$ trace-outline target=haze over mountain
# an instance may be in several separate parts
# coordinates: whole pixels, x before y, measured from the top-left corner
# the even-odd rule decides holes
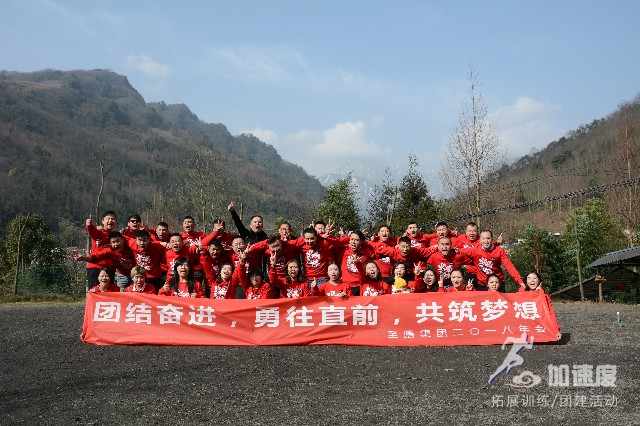
[[[46,70],[32,73],[2,72],[0,76],[0,175],[4,177],[0,186],[0,229],[19,212],[33,211],[43,213],[54,228],[61,218],[79,224],[90,214],[94,215],[101,177],[99,161],[104,161],[105,181],[100,210],[115,209],[122,216],[137,212],[150,222],[164,219],[175,225],[183,215],[190,214],[207,223],[217,216],[228,218],[227,205],[233,199],[238,206],[243,203],[248,214],[261,213],[270,221],[278,215],[302,221],[310,207],[318,203],[324,190],[318,180],[306,174],[302,168],[282,159],[273,147],[250,135],[232,136],[223,124],[204,123],[183,104],[146,103],[125,77],[106,70],[80,71],[62,71]]]

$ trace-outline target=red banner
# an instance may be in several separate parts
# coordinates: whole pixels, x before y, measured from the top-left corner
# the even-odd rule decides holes
[[[248,300],[217,300],[158,296],[133,293],[88,293],[87,297],[82,338],[84,342],[99,345],[122,344],[183,345],[306,345],[329,344],[387,346],[438,346],[502,344],[507,337],[521,336],[524,331],[537,342],[557,341],[560,337],[559,326],[548,295],[541,292],[503,293],[490,292],[459,292],[388,295],[375,297],[351,297],[345,300],[329,297],[310,297],[294,299]]]

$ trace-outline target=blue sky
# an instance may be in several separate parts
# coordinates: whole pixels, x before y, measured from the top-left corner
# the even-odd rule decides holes
[[[478,72],[490,117],[512,159],[541,148],[580,125],[613,113],[620,102],[633,99],[640,91],[640,0],[440,1],[248,1],[0,0],[0,68],[12,71],[33,71],[48,68],[64,70],[105,68],[124,75],[148,102],[184,103],[204,122],[224,123],[233,134],[251,132],[276,148],[282,157],[305,168],[311,174],[319,176],[358,161],[379,169],[406,165],[410,151],[417,155],[423,174],[441,168],[442,152],[467,94],[469,63]]]

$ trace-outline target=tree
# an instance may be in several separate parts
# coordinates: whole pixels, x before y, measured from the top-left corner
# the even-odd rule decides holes
[[[525,279],[524,274],[530,271],[534,271],[541,274],[546,292],[551,292],[569,283],[569,271],[566,269],[570,259],[567,259],[562,239],[552,235],[546,230],[529,223],[523,232],[517,235],[518,243],[509,251],[509,256],[515,266]]]
[[[368,219],[373,227],[384,225],[390,226],[396,206],[398,195],[398,187],[393,182],[390,170],[386,167],[384,177],[380,186],[376,185],[371,189],[371,198],[367,205],[367,211]]]
[[[319,208],[318,216],[325,221],[331,220],[335,223],[336,227],[343,227],[349,230],[360,229],[360,218],[357,203],[356,188],[353,181],[351,172],[346,177],[338,180],[331,184],[326,190],[322,198],[322,202]]]
[[[449,141],[444,150],[443,167],[441,175],[443,184],[455,193],[463,193],[466,201],[466,206],[470,214],[481,212],[483,204],[483,181],[489,173],[498,169],[504,161],[505,153],[498,135],[494,130],[488,117],[487,106],[483,98],[477,72],[470,66],[468,81],[469,86],[468,91],[469,99],[464,103],[460,112],[457,125],[449,136]]]
[[[409,156],[408,169],[399,186],[399,199],[396,213],[393,214],[392,227],[395,229],[405,229],[407,223],[414,221],[421,223],[432,221],[437,218],[437,209],[434,200],[430,195],[426,184],[417,169],[419,165],[416,155],[412,153]]]
[[[570,260],[567,268],[570,272],[571,283],[577,279],[577,267],[575,261],[579,244],[581,265],[587,265],[607,253],[625,248],[627,244],[627,239],[621,228],[611,217],[608,207],[602,199],[590,198],[583,208],[578,209],[574,215],[569,216],[566,222],[566,230],[564,234],[564,244],[566,255]],[[575,227],[577,230],[579,243],[576,239]]]
[[[63,262],[65,255],[58,245],[55,235],[51,232],[42,215],[30,213],[26,215],[19,214],[7,225],[7,238],[4,244],[4,250],[8,259],[16,262],[8,264],[10,270],[5,270],[2,275],[6,277],[10,274],[14,278],[11,290],[12,294],[17,294],[19,290],[19,285],[25,275],[35,268],[41,271],[63,266]],[[52,284],[51,282],[42,282],[42,286]],[[67,277],[59,277],[63,280]]]

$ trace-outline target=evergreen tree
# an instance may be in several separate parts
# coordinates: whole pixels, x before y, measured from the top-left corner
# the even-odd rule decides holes
[[[398,190],[392,179],[390,170],[386,167],[383,180],[380,186],[376,185],[371,189],[371,197],[367,207],[368,218],[372,227],[376,228],[382,225],[390,225],[397,200]]]
[[[417,170],[419,164],[415,154],[409,154],[408,172],[402,179],[399,190],[399,200],[397,208],[397,213],[393,215],[392,226],[395,229],[406,229],[406,224],[410,222],[415,221],[420,224],[437,219],[437,209],[434,200],[430,195],[427,186],[422,177]]]
[[[345,178],[337,180],[327,188],[322,198],[322,203],[319,209],[318,215],[322,220],[335,222],[336,228],[343,227],[348,230],[360,229],[360,218],[357,203],[356,188],[353,182],[351,172]]]

